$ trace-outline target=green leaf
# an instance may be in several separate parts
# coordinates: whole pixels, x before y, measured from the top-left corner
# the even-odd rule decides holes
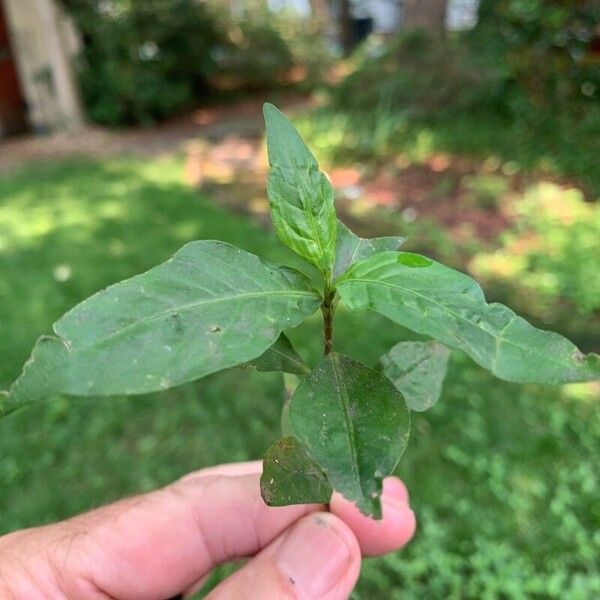
[[[310,372],[310,368],[308,366],[292,345],[290,341],[284,333],[281,333],[275,343],[271,346],[261,355],[253,360],[242,364],[241,367],[254,367],[260,372],[279,371],[287,373],[299,375],[304,375]]]
[[[505,306],[496,303],[487,304],[480,286],[468,276],[421,256],[407,253],[385,252],[353,265],[336,284],[342,299],[350,309],[372,308],[403,326],[438,340],[447,345],[464,351],[479,364],[500,378],[510,381],[555,384],[590,380],[600,378],[600,356],[595,354],[583,355],[570,341],[556,333],[541,330],[534,327]]]
[[[0,398],[0,417],[25,404],[58,394],[91,395],[132,394],[162,390],[250,360],[259,355],[277,339],[283,329],[297,324],[319,307],[320,297],[311,287],[307,278],[296,271],[266,262],[255,256],[225,243],[213,241],[201,241],[188,244],[166,262],[141,275],[107,288],[78,305],[53,325],[57,337],[44,337],[39,340],[22,374],[4,398]]]
[[[280,439],[267,450],[263,463],[263,470],[260,482],[261,494],[266,504],[270,506],[282,506],[294,504],[317,503],[329,503],[333,491],[324,472],[308,453],[306,447],[293,436]]]
[[[361,238],[353,233],[349,228],[345,226],[342,222],[338,221],[337,237],[336,244],[336,258],[333,270],[333,276],[335,280],[339,277],[353,264],[383,251],[397,250],[407,239],[401,236],[373,238]]]
[[[284,401],[280,419],[281,430],[283,435],[288,436],[292,434],[289,416],[289,407],[291,399],[299,383],[300,379],[298,375],[283,372]]]
[[[425,342],[412,342],[408,341],[398,343],[386,354],[380,358],[380,362],[386,375],[403,395],[410,409],[416,411],[425,411],[436,403],[440,397],[443,381],[446,373],[448,360],[450,352],[446,346],[435,341]]]
[[[356,504],[363,513],[381,518],[380,496],[383,478],[393,471],[406,446],[409,428],[409,413],[402,395],[384,375],[348,357],[333,353],[323,359],[311,374],[302,379],[292,398],[289,408],[289,420],[293,433],[307,448],[310,455],[323,469],[333,487]]]
[[[301,256],[320,269],[323,273],[328,274],[335,259],[336,225],[333,188],[325,175],[319,170],[317,162],[293,126],[277,108],[267,103],[264,108],[270,169],[267,186],[273,224],[281,241]]]

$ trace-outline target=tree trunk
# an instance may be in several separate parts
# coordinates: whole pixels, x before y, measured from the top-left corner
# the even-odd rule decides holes
[[[352,49],[353,36],[350,9],[350,0],[341,0],[339,7],[339,34],[345,56],[349,55]]]
[[[33,6],[45,26],[43,30],[45,50],[49,59],[48,64],[51,69],[52,78],[56,92],[56,96],[61,114],[62,126],[67,129],[75,131],[81,128],[84,124],[84,114],[73,69],[72,58],[68,53],[62,33],[59,18],[58,8],[52,0],[34,0]]]
[[[448,0],[404,0],[404,15],[402,23],[402,29],[406,31],[417,29],[423,29],[435,35],[442,35],[445,29],[445,22]]]

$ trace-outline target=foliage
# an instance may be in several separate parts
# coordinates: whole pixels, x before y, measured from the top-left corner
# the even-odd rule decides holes
[[[429,336],[449,346],[463,351],[479,364],[501,379],[518,382],[563,383],[597,378],[599,365],[596,355],[585,358],[568,340],[557,334],[536,329],[507,307],[497,303],[487,304],[482,291],[478,284],[466,275],[416,254],[392,252],[382,252],[352,266],[337,282],[341,299],[353,310],[371,308],[412,331]]]
[[[297,437],[324,472],[332,487],[348,498],[353,500],[361,511],[378,519],[382,517],[380,500],[382,476],[393,471],[407,444],[409,431],[409,414],[402,395],[388,378],[351,358],[332,352],[324,357],[310,374],[301,380],[290,401],[288,411],[290,432]],[[306,493],[296,499],[302,502],[319,500]],[[261,481],[267,481],[268,474],[263,474]]]
[[[420,412],[428,409],[437,402],[441,394],[443,381],[445,377],[450,350],[438,342],[432,341],[430,342],[399,342],[385,355],[381,357],[380,362],[386,375],[404,396],[411,410]]]
[[[600,19],[600,7],[597,2],[586,0],[492,0],[484,4],[481,19],[475,34],[480,44],[493,43],[495,55],[503,58],[506,70],[510,79],[523,89],[532,103],[537,106],[579,110],[581,104],[600,100],[600,56],[593,44],[597,35],[597,24]]]
[[[231,23],[241,31],[250,33],[257,30],[269,31],[271,36],[275,36],[285,45],[287,54],[295,66],[303,70],[308,78],[316,82],[332,63],[332,55],[328,40],[331,24],[327,16],[328,12],[324,6],[319,7],[318,3],[311,3],[309,15],[293,2],[264,2],[264,0],[246,0],[238,9],[238,14],[230,19]],[[256,46],[262,53],[254,51],[255,56],[246,56],[247,60],[254,62],[254,70],[258,73],[262,69],[261,77],[269,77],[266,67],[272,64],[276,56],[283,57],[283,53],[278,49],[277,44]],[[250,37],[250,44],[254,44],[254,40]]]
[[[293,326],[318,308],[318,298],[304,276],[292,270],[285,270],[223,242],[199,241],[188,244],[165,263],[143,274],[108,288],[72,309],[54,325],[55,336],[44,336],[38,340],[28,363],[6,399],[5,410],[58,394],[87,395],[122,393],[143,393],[197,379],[224,368],[235,366],[262,353],[279,335],[284,327]]]
[[[309,114],[300,127],[314,146],[337,162],[385,160],[401,152],[409,161],[422,162],[436,152],[448,152],[509,161],[521,170],[541,169],[562,175],[576,176],[595,194],[600,194],[600,180],[596,157],[600,152],[600,106],[595,100],[580,93],[575,101],[553,101],[549,95],[546,103],[533,103],[526,88],[514,75],[496,31],[482,26],[473,33],[449,35],[446,39],[429,40],[421,33],[412,33],[375,47],[369,47],[352,58],[349,74],[339,83],[328,88],[324,105]],[[600,77],[600,60],[590,53],[582,77],[588,85],[581,84],[587,91]],[[538,70],[531,65],[525,69],[533,80],[537,82]],[[571,81],[572,73],[563,73],[563,77]],[[547,59],[542,52],[539,61]]]
[[[364,562],[355,600],[506,597],[591,598],[600,595],[600,573],[598,565],[600,426],[598,390],[592,383],[555,387],[510,384],[499,381],[461,355],[453,352],[441,402],[425,413],[413,414],[411,450],[404,455],[399,472],[411,491],[411,502],[419,521],[419,534],[403,552]],[[181,183],[181,164],[171,161],[123,159],[31,165],[0,180],[0,295],[0,325],[4,342],[0,373],[0,388],[15,376],[38,332],[47,329],[58,316],[96,290],[152,266],[172,254],[187,239],[214,236],[277,262],[294,260],[270,234],[221,209]],[[177,388],[135,398],[104,398],[101,411],[94,401],[82,398],[48,400],[0,422],[0,529],[1,533],[63,519],[126,495],[156,488],[194,469],[233,460],[248,460],[262,455],[279,431],[280,384],[276,374],[229,370]],[[339,351],[355,354],[363,363],[372,364],[399,339],[411,339],[409,334],[373,312],[351,314],[341,306],[335,318]],[[313,317],[289,333],[295,347],[314,364],[320,354],[319,321]]]
[[[264,466],[261,483],[261,492],[264,499],[272,506],[283,506],[302,503],[307,495],[313,498],[315,502],[326,503],[331,499],[333,491],[326,474],[316,461],[307,453],[306,446],[293,436],[281,438],[267,450],[264,459]]]
[[[591,316],[600,309],[600,281],[597,275],[598,266],[592,258],[600,255],[600,205],[585,202],[581,192],[576,189],[564,189],[554,184],[546,183],[530,187],[515,206],[520,218],[517,225],[503,234],[501,248],[492,254],[481,253],[472,259],[471,268],[477,275],[491,281],[509,283],[518,281],[519,285],[537,297],[543,311],[548,311],[558,296],[568,300],[580,315]]]
[[[283,114],[271,105],[265,105],[265,119],[268,125],[267,130],[268,153],[270,169],[267,186],[273,224],[282,242],[319,269],[330,280],[335,260],[337,224],[334,206],[334,195],[332,186],[325,174],[319,171],[318,164],[300,137],[289,132],[289,127]]]
[[[327,46],[323,25],[313,19],[307,20],[300,18],[293,12],[273,12],[272,7],[263,2],[244,3],[242,14],[233,17],[229,10],[218,10],[214,6],[212,13],[216,16],[221,30],[226,31],[228,43],[222,46],[217,53],[217,80],[224,80],[231,87],[235,86],[244,90],[269,89],[292,85],[309,89],[319,82],[333,59]]]
[[[206,6],[193,0],[145,0],[133,2],[126,0],[111,0],[105,3],[92,0],[67,0],[65,2],[82,34],[84,44],[79,69],[82,94],[90,117],[94,121],[110,125],[137,123],[147,124],[170,115],[208,93],[207,77],[213,73],[216,66],[214,56],[216,49],[225,42]]]
[[[294,15],[275,15],[262,3],[243,7],[243,15],[236,17],[230,6],[187,0],[110,0],[103,2],[95,0],[61,0],[72,16],[82,35],[83,49],[78,65],[82,94],[90,120],[113,126],[139,123],[147,125],[167,117],[212,95],[232,89],[239,90],[270,89],[309,78],[308,86],[317,79],[328,63],[328,54],[320,29],[308,26]],[[295,68],[302,72],[294,75]]]
[[[323,315],[324,356],[311,372],[302,376],[282,414],[285,442],[279,441],[267,454],[260,486],[266,503],[277,505],[287,502],[320,502],[336,488],[365,514],[381,518],[380,498],[383,478],[392,473],[407,444],[410,406],[427,407],[433,399],[422,400],[423,390],[399,378],[401,392],[387,376],[333,350],[333,319],[339,302],[353,310],[370,308],[418,334],[425,334],[465,353],[501,379],[518,382],[560,383],[586,381],[600,377],[600,355],[584,355],[561,335],[536,329],[502,304],[487,304],[480,287],[469,277],[422,256],[402,251],[378,251],[379,239],[366,248],[368,256],[359,261],[360,239],[348,261],[346,243],[340,245],[344,258],[336,258],[337,225],[332,188],[293,126],[273,105],[264,108],[270,166],[268,192],[274,226],[280,240],[321,273],[318,289],[300,271],[268,262],[223,242],[201,241],[189,243],[166,262],[138,276],[109,287],[76,306],[54,324],[54,335],[40,337],[21,375],[0,398],[0,417],[28,405],[60,394],[89,396],[142,393],[163,390],[254,359],[259,368],[296,370],[297,354],[281,332],[302,322],[320,307]],[[414,367],[414,345],[405,343],[388,356],[402,372]],[[444,360],[425,372],[433,376],[437,397],[448,353],[442,352]],[[292,463],[302,474],[289,485],[289,470],[281,466]],[[350,264],[334,281],[334,265],[343,261]],[[272,360],[271,354],[288,356],[286,361]],[[288,369],[289,358],[296,359],[293,369]]]
[[[277,30],[269,23],[260,19],[245,19],[238,23],[223,23],[222,27],[229,27],[229,44],[222,47],[218,54],[218,74],[232,77],[240,87],[258,89],[271,88],[280,84],[285,75],[295,64],[294,57],[288,45]]]
[[[488,209],[490,210],[497,209],[501,198],[508,190],[509,185],[506,178],[496,175],[484,174],[465,176],[463,179],[463,184],[468,193],[468,199],[476,206],[482,209]]]

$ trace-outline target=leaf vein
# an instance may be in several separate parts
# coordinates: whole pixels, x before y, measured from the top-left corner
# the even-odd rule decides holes
[[[352,458],[352,472],[358,489],[363,500],[366,500],[361,483],[360,475],[358,469],[358,453],[355,430],[349,412],[347,390],[343,382],[341,374],[339,370],[339,360],[337,356],[333,356],[331,361],[333,373],[337,386],[340,391],[339,398],[346,425],[347,434],[350,451]]]
[[[274,295],[279,295],[293,297],[307,296],[312,297],[318,300],[316,293],[299,291],[275,290],[241,294],[234,296],[221,296],[202,301],[170,308],[152,315],[150,317],[139,320],[115,331],[108,335],[87,345],[76,348],[74,349],[78,351],[85,350],[95,346],[103,344],[122,335],[131,330],[175,313],[185,312],[191,310],[204,306],[221,302],[237,301],[239,300],[266,297],[268,301]],[[55,326],[54,332],[60,337],[64,338]]]
[[[446,306],[425,295],[413,290],[389,282],[378,280],[372,280],[364,278],[354,278],[341,281],[339,285],[350,282],[359,282],[385,286],[389,288],[394,288],[419,297],[430,303],[435,305],[445,312],[462,321],[479,329],[487,334],[494,339],[497,348],[500,341],[526,352],[539,351],[536,346],[525,346],[516,343],[510,339],[501,337],[501,333],[505,331],[506,327],[503,328],[500,333],[496,335],[480,325],[480,324],[468,319],[462,315],[453,311]],[[554,364],[563,365],[559,361],[550,359]],[[515,320],[518,315],[514,315],[510,320]],[[465,343],[460,337],[461,343]],[[495,367],[496,360],[493,362]]]

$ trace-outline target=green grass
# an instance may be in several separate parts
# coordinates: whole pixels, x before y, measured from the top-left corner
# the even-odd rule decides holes
[[[600,595],[600,471],[600,403],[589,385],[549,388],[501,383],[457,353],[440,403],[431,412],[414,416],[412,440],[398,471],[409,485],[420,531],[407,550],[382,559],[366,561],[356,599],[551,598],[586,600]],[[102,287],[160,262],[190,239],[220,238],[275,260],[292,260],[272,235],[223,210],[181,184],[181,166],[175,161],[126,159],[33,166],[0,180],[0,331],[1,342],[0,387],[5,387],[18,373],[37,335],[50,331],[51,323],[73,304]],[[278,375],[231,370],[167,392],[140,397],[100,399],[55,399],[0,421],[0,533],[57,520],[127,494],[149,490],[194,469],[221,462],[258,458],[278,433],[281,394]],[[351,315],[341,310],[337,327],[338,349],[370,363],[406,333],[373,314]],[[316,317],[290,333],[297,346],[312,362],[319,358],[319,324]]]

